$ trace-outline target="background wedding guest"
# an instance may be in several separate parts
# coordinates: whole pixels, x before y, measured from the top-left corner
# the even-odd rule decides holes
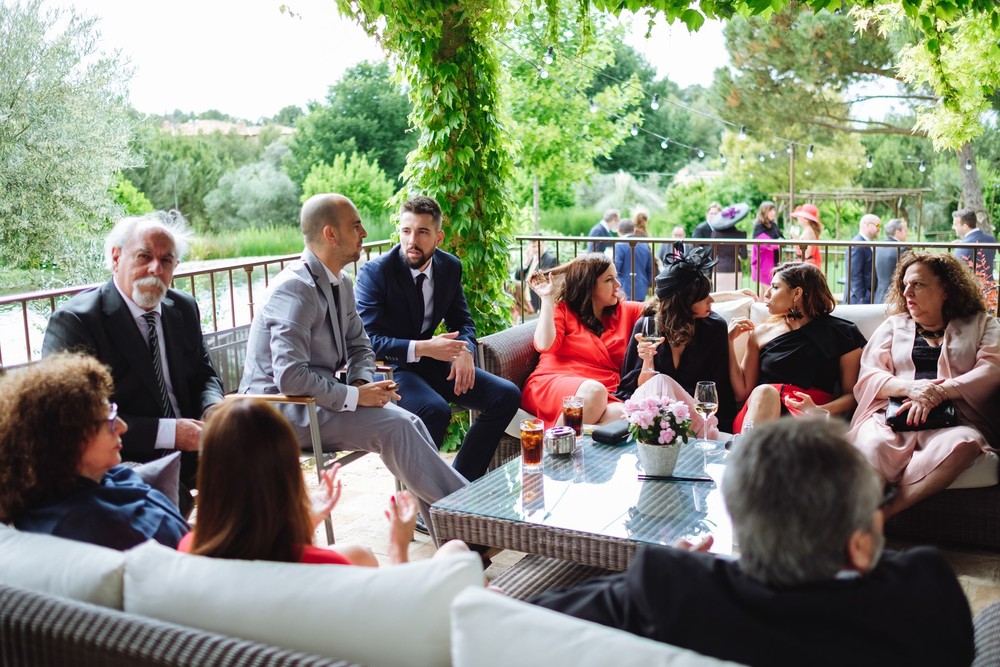
[[[610,238],[615,236],[620,219],[620,212],[616,209],[608,209],[601,220],[594,225],[589,232],[589,237],[602,238]],[[588,243],[586,249],[588,253],[593,252],[603,253],[607,248],[611,246],[610,242],[594,240]]]
[[[751,246],[751,278],[758,293],[762,293],[770,283],[771,275],[775,266],[780,263],[780,244],[764,244]],[[776,221],[778,212],[777,207],[772,201],[764,201],[759,206],[751,236],[754,240],[773,240],[783,238]]]
[[[614,246],[614,260],[616,269],[626,299],[644,301],[648,293],[650,284],[653,278],[653,262],[651,249],[648,243],[637,242],[634,249],[627,243],[619,243]],[[619,223],[618,233],[621,238],[630,238],[635,236],[635,226],[630,220],[626,219]]]
[[[716,291],[728,291],[737,289],[737,276],[741,271],[741,260],[747,259],[747,250],[746,245],[740,244],[715,245],[715,256],[720,260],[716,268],[715,285]],[[711,239],[747,239],[747,233],[735,227],[737,223],[749,214],[751,208],[746,204],[741,203],[730,205],[723,209],[708,221],[711,228]]]
[[[873,291],[872,279],[873,275],[873,257],[872,248],[864,246],[852,245],[849,250],[848,265],[844,296],[844,303],[851,304],[867,304],[872,303]],[[880,218],[873,214],[866,214],[859,220],[859,232],[851,240],[857,242],[864,242],[876,240],[881,226]]]
[[[820,239],[823,230],[818,209],[815,205],[806,203],[797,207],[790,216],[802,222],[802,229],[798,237],[802,242]],[[822,270],[820,248],[816,245],[805,246],[804,252],[799,246],[796,250],[797,255],[801,261],[807,261]]]
[[[996,237],[980,228],[976,212],[971,209],[961,209],[953,212],[953,229],[961,243],[997,243]],[[991,248],[985,248],[981,250],[977,248],[955,248],[954,254],[971,266],[978,277],[986,281],[989,286],[995,285],[994,270],[996,250]]]
[[[879,247],[875,249],[874,266],[876,277],[876,289],[874,297],[874,303],[883,303],[892,280],[898,260],[904,253],[908,252],[910,248],[900,245],[907,240],[908,230],[906,220],[898,218],[894,218],[887,221],[883,228],[886,236],[885,240],[900,244],[898,247]]]

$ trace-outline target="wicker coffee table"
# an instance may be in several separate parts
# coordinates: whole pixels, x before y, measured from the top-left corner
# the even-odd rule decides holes
[[[458,539],[618,571],[626,569],[636,549],[643,543],[672,544],[680,537],[711,532],[715,538],[714,552],[732,553],[733,545],[730,523],[717,484],[723,471],[726,454],[720,443],[708,454],[690,444],[683,447],[673,478],[666,480],[640,481],[635,443],[618,446],[602,445],[585,440],[571,457],[545,457],[542,472],[522,471],[519,457],[431,506],[431,515],[439,539]]]

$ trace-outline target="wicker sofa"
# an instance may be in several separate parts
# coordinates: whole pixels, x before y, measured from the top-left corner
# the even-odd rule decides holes
[[[995,458],[993,458],[993,485],[982,488],[951,489],[928,499],[891,519],[886,526],[887,533],[893,536],[920,541],[960,544],[1000,552],[1000,487],[995,484]],[[479,343],[479,367],[505,378],[521,387],[538,362],[539,356],[532,344],[535,322],[529,322],[480,338]],[[871,334],[884,317],[881,306],[843,305],[834,310],[835,315],[854,321],[867,337]],[[753,319],[763,319],[765,312],[761,306],[752,307],[749,299],[715,304],[712,308],[728,319],[738,315],[749,316]],[[497,459],[508,459],[519,454],[519,444],[513,431],[509,431],[498,447]]]

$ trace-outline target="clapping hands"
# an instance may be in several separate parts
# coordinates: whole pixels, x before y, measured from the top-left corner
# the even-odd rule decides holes
[[[339,500],[342,489],[342,483],[336,476],[341,467],[340,463],[335,463],[329,469],[322,471],[319,490],[311,495],[311,515],[314,528],[318,526],[330,513]]]

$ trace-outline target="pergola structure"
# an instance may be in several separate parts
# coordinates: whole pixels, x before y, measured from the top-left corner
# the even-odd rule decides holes
[[[885,203],[893,209],[893,217],[908,217],[900,215],[900,210],[905,208],[904,198],[916,197],[916,238],[920,238],[922,223],[922,207],[924,194],[933,191],[928,188],[849,188],[829,191],[802,191],[792,194],[788,192],[771,194],[775,203],[795,201],[803,201],[813,203],[820,201],[833,201],[836,208],[835,238],[840,238],[841,211],[840,204],[844,201],[862,201],[867,212],[871,212],[876,203]],[[789,214],[792,208],[790,204],[784,207]]]

